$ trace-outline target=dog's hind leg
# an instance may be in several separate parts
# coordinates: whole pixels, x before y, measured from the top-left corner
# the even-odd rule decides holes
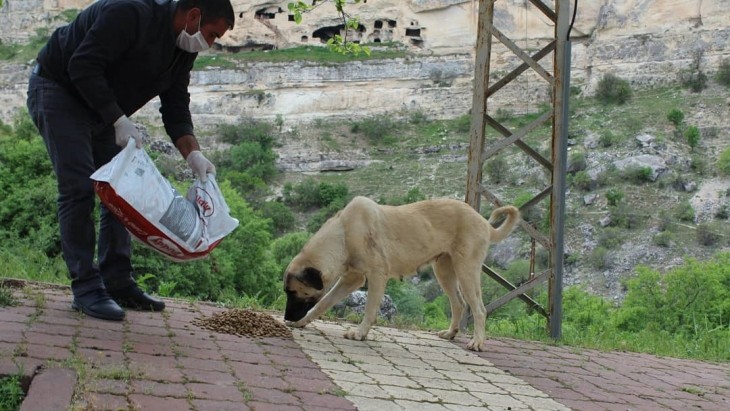
[[[486,321],[486,309],[482,300],[481,285],[481,262],[485,256],[469,258],[467,262],[457,263],[454,268],[462,295],[470,308],[474,319],[474,334],[467,346],[468,350],[481,351],[486,337],[485,327]]]
[[[387,282],[387,277],[384,275],[376,275],[368,276],[368,290],[363,319],[357,328],[345,332],[344,337],[348,339],[361,341],[366,339],[370,329],[377,319],[381,304],[384,295]]]
[[[450,325],[447,330],[443,330],[438,333],[438,337],[450,340],[455,337],[459,330],[459,324],[464,312],[464,304],[458,290],[458,283],[454,272],[452,258],[448,255],[442,255],[434,262],[433,266],[435,275],[439,284],[449,299],[452,316]]]

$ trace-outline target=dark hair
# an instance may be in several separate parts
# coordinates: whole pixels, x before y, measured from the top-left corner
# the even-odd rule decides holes
[[[178,0],[178,9],[185,11],[195,8],[199,8],[202,13],[202,23],[207,23],[214,22],[220,19],[225,19],[229,26],[229,30],[234,29],[235,19],[232,5],[231,5],[230,0]]]

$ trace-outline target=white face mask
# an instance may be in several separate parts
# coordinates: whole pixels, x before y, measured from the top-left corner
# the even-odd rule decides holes
[[[195,34],[191,35],[186,31],[187,26],[181,31],[176,40],[176,45],[181,49],[191,53],[195,53],[203,51],[208,49],[209,45],[204,36],[200,30],[200,25],[202,20],[202,16],[200,17],[198,30]]]

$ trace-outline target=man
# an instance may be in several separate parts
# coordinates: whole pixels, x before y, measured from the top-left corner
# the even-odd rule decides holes
[[[164,302],[141,291],[133,278],[130,237],[123,225],[102,205],[100,214],[98,245],[92,213],[96,201],[90,174],[109,161],[133,138],[139,149],[143,144],[140,133],[128,117],[157,95],[161,98],[160,112],[166,131],[195,174],[202,180],[215,173],[215,166],[203,156],[193,132],[188,91],[190,72],[198,52],[205,50],[234,26],[234,13],[229,0],[99,0],[80,13],[72,23],[56,30],[37,58],[37,63],[30,78],[27,102],[30,114],[45,142],[57,178],[58,192],[58,212],[63,256],[69,270],[74,298],[71,307],[90,316],[108,320],[122,320],[126,314],[121,307],[160,312],[165,308]],[[93,262],[96,247],[98,264]]]

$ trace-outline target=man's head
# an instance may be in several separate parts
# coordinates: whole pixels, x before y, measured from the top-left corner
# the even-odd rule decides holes
[[[235,20],[234,13],[230,0],[178,0],[177,9],[174,26],[176,34],[184,30],[189,34],[193,35],[199,30],[210,47],[216,39],[221,37],[229,30],[234,28]]]

